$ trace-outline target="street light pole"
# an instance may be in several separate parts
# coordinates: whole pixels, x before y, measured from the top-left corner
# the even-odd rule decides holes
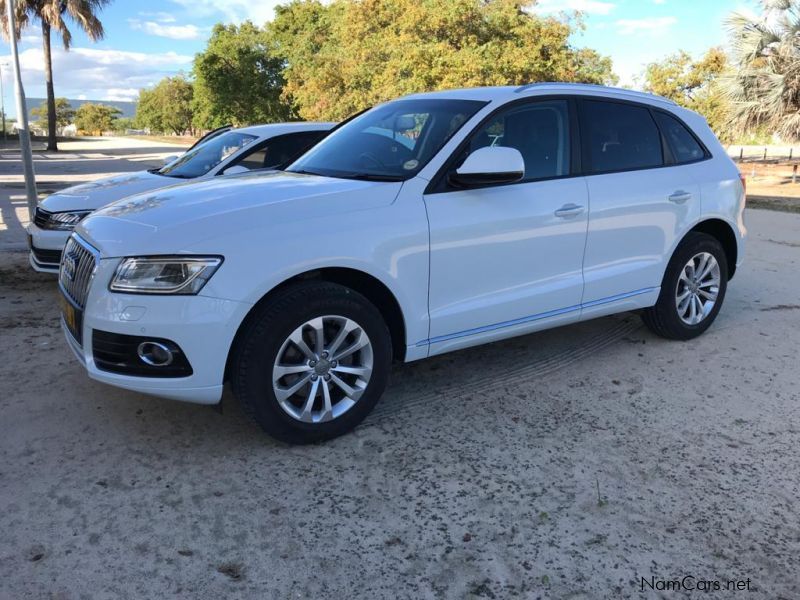
[[[7,15],[8,37],[12,53],[12,61],[15,80],[16,104],[17,120],[18,124],[17,128],[20,142],[21,158],[23,166],[29,215],[29,221],[33,221],[38,201],[32,155],[27,110],[20,69],[16,35],[15,16],[15,0],[6,0]]]
[[[0,113],[2,113],[2,120],[3,138],[4,142],[7,142],[6,117],[4,101],[3,73],[3,68],[8,64],[6,63],[0,63]]]

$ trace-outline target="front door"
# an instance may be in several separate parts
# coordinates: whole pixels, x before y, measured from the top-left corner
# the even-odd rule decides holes
[[[574,121],[568,100],[531,100],[503,110],[472,134],[464,155],[486,145],[513,147],[520,151],[525,161],[525,175],[522,182],[464,190],[445,187],[425,196],[430,228],[430,355],[529,331],[559,322],[568,322],[579,318],[583,288],[582,265],[587,230],[588,198],[586,183],[582,177],[572,177],[575,166],[570,130]]]

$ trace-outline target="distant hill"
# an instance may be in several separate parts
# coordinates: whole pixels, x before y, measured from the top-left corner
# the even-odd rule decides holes
[[[114,107],[122,111],[121,117],[134,118],[136,109],[136,102],[128,101],[87,100],[67,99],[72,108],[77,110],[80,106],[87,103],[102,104]],[[47,100],[43,98],[32,98],[28,97],[27,103],[29,114],[29,120],[36,120],[30,113],[31,110],[38,107]]]

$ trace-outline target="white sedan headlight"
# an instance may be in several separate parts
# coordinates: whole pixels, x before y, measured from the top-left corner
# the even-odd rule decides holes
[[[222,257],[195,257],[173,256],[171,257],[137,257],[125,258],[117,268],[109,287],[110,291],[130,293],[155,294],[175,294],[190,295],[197,294],[214,273],[223,261]]]
[[[57,212],[51,212],[38,208],[37,211],[35,221],[42,229],[54,230],[71,231],[82,220],[92,212],[91,210],[84,210]]]

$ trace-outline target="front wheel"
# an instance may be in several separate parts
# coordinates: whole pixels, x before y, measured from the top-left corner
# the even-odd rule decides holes
[[[232,374],[234,392],[245,409],[269,435],[288,443],[309,443],[336,437],[352,429],[366,417],[382,395],[387,382],[391,359],[390,333],[379,311],[363,295],[343,286],[325,282],[311,282],[287,289],[263,305],[249,322],[237,345]]]
[[[694,232],[687,235],[675,251],[668,265],[656,305],[645,310],[642,317],[647,327],[657,335],[668,339],[687,340],[701,335],[714,321],[722,305],[727,288],[728,268],[725,252],[718,240],[706,234]]]

